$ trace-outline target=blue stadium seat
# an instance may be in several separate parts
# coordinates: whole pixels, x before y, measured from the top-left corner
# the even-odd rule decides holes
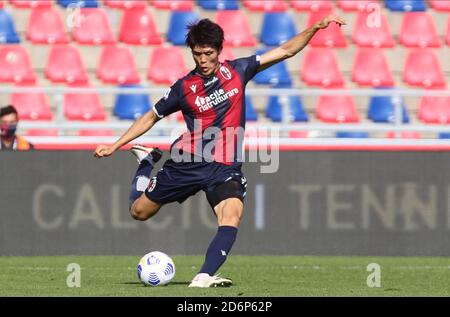
[[[145,112],[149,111],[150,107],[149,95],[145,94],[119,94],[116,98],[113,111],[114,115],[121,119],[129,119],[133,120],[144,114]],[[138,85],[122,85],[121,88],[126,88],[143,87]]]
[[[446,132],[442,132],[444,133],[439,133],[439,138],[444,139],[450,139],[450,133]]]
[[[340,132],[336,132],[336,137],[339,138],[368,138],[369,136],[368,132],[346,132],[342,131]]]
[[[239,5],[238,0],[198,0],[198,5],[205,10],[237,10],[239,9]]]
[[[5,43],[19,43],[20,39],[15,29],[13,18],[10,13],[4,10],[0,10],[0,44]]]
[[[199,14],[193,11],[173,11],[170,18],[169,27],[167,35],[167,40],[175,45],[185,45],[185,38],[187,31],[186,26],[190,23],[194,22],[200,19]]]
[[[257,113],[254,109],[253,103],[250,97],[248,96],[247,95],[245,100],[246,104],[246,121],[257,121]]]
[[[293,18],[291,14],[287,13],[275,12],[277,13],[266,13],[264,16],[262,28],[260,35],[260,41],[265,44],[269,46],[277,46],[281,44],[297,34],[297,30]]]
[[[96,8],[98,7],[98,3],[97,0],[58,0],[58,4],[63,7],[65,8],[70,7],[75,7],[92,8]]]
[[[287,69],[287,65],[285,61],[276,64],[268,68],[261,72],[257,73],[253,80],[257,84],[272,85],[276,85],[289,86],[293,83],[290,75]],[[256,55],[261,55],[270,49],[266,49],[258,50],[256,51]]]
[[[409,123],[410,119],[404,102],[404,99],[399,96],[372,96],[369,103],[368,112],[368,118],[374,122],[379,123],[390,123],[394,122],[395,110],[395,106],[396,98],[400,98],[402,109],[402,123]]]
[[[427,8],[425,3],[424,0],[386,0],[385,3],[386,7],[391,11],[398,12],[421,11],[426,11]]]
[[[304,109],[300,96],[277,96],[270,96],[266,110],[266,116],[275,122],[279,122],[283,121],[283,103],[288,102],[289,108],[289,116],[288,121],[303,122],[309,121],[308,115]]]

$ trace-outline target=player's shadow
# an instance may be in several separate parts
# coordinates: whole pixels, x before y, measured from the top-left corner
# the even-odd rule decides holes
[[[189,285],[190,283],[190,281],[179,281],[175,282],[170,282],[170,285]],[[129,285],[142,285],[142,283],[140,282],[122,282],[124,283],[120,283],[118,284]]]

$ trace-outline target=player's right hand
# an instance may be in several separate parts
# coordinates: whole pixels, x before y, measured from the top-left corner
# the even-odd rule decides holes
[[[111,146],[103,145],[99,145],[96,149],[94,153],[94,156],[98,158],[107,157],[113,154],[114,151],[112,147]]]

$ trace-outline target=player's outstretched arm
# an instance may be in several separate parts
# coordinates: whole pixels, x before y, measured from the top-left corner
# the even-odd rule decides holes
[[[318,30],[327,28],[331,23],[336,23],[341,26],[346,24],[345,20],[337,16],[329,15],[323,19],[292,38],[280,46],[261,55],[260,62],[259,72],[283,60],[294,56],[304,48]]]
[[[142,135],[153,127],[154,125],[159,119],[154,111],[151,110],[136,120],[131,126],[114,144],[110,145],[99,145],[94,152],[94,156],[98,158],[110,156],[117,150],[128,143]]]

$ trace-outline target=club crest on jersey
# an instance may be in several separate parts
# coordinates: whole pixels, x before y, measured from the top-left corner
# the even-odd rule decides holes
[[[156,177],[152,177],[152,178],[149,183],[149,185],[147,189],[148,192],[152,192],[154,189],[156,185],[157,179],[156,181]]]
[[[230,80],[232,76],[232,75],[229,69],[225,66],[221,66],[220,68],[220,72],[223,77],[228,80]]]
[[[197,85],[193,84],[195,85],[191,85],[190,88],[194,94],[195,92],[196,94]]]

